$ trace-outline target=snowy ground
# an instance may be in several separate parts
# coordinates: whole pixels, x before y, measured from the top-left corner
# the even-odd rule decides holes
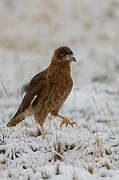
[[[30,179],[37,180],[42,179],[65,180],[88,180],[102,179],[109,180],[119,180],[119,61],[118,57],[119,49],[119,0],[110,0],[106,1],[102,0],[68,0],[64,1],[46,0],[23,0],[19,1],[13,0],[0,0],[0,79],[3,83],[7,91],[7,96],[2,86],[0,88],[0,180],[15,179],[23,180]],[[72,64],[72,75],[74,82],[74,87],[71,94],[62,108],[60,113],[71,120],[76,121],[77,126],[71,127],[60,127],[61,120],[59,118],[51,120],[50,115],[47,119],[45,125],[46,138],[43,142],[38,124],[35,123],[32,117],[27,119],[19,125],[13,128],[7,129],[6,125],[14,114],[18,107],[24,94],[23,93],[24,86],[31,78],[34,75],[49,65],[53,50],[61,45],[67,45],[71,47],[78,61],[80,62]]]

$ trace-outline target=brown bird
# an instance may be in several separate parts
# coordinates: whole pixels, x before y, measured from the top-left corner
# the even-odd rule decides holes
[[[62,46],[55,50],[55,51],[52,58],[51,63],[49,67],[32,78],[26,89],[26,93],[24,97],[18,110],[12,119],[7,125],[9,127],[15,126],[23,120],[28,116],[32,116],[33,115],[35,120],[40,124],[42,136],[43,140],[45,137],[45,135],[43,127],[44,122],[49,112],[52,116],[53,116],[62,118],[63,120],[61,124],[61,126],[64,124],[69,125],[67,124],[74,126],[72,125],[77,123],[73,122],[70,122],[67,118],[60,115],[58,114],[59,110],[67,98],[70,93],[72,89],[73,83],[70,73],[70,66],[72,61],[76,62],[76,60],[73,55],[73,53],[70,48],[66,47],[67,46]]]

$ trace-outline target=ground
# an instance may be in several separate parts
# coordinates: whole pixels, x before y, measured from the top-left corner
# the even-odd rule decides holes
[[[94,180],[96,179],[115,180],[119,179],[119,86],[119,61],[118,57],[119,47],[119,25],[118,21],[119,17],[119,2],[116,0],[101,1],[95,0],[75,0],[57,1],[31,0],[30,2],[27,0],[16,1],[0,0],[0,69],[0,78],[1,82],[0,93],[0,180],[15,179],[23,180],[27,179],[40,180],[38,179],[69,180],[85,180],[89,179]],[[32,117],[27,119],[19,125],[13,128],[8,129],[6,125],[14,114],[18,107],[24,94],[24,88],[27,83],[34,75],[48,66],[54,49],[61,45],[68,45],[73,50],[78,62],[72,64],[72,75],[74,83],[72,92],[60,111],[61,114],[76,122],[78,126],[70,127],[64,127],[60,128],[61,119],[57,118],[53,119],[49,115],[46,121],[45,126],[46,139],[42,141],[40,127],[35,122]]]

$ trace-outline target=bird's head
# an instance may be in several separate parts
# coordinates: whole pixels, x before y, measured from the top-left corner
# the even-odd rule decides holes
[[[71,49],[70,48],[65,46],[60,46],[62,47],[57,48],[54,53],[53,58],[53,59],[55,62],[64,63],[62,64],[67,63],[76,62],[76,60]]]

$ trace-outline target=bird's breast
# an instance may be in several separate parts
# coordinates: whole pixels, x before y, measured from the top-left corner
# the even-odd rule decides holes
[[[50,104],[52,109],[57,108],[55,107],[60,107],[64,102],[69,94],[72,88],[73,84],[72,80],[69,76],[68,79],[66,76],[62,78],[60,76],[59,80],[58,78],[56,79],[52,79],[50,89]]]

